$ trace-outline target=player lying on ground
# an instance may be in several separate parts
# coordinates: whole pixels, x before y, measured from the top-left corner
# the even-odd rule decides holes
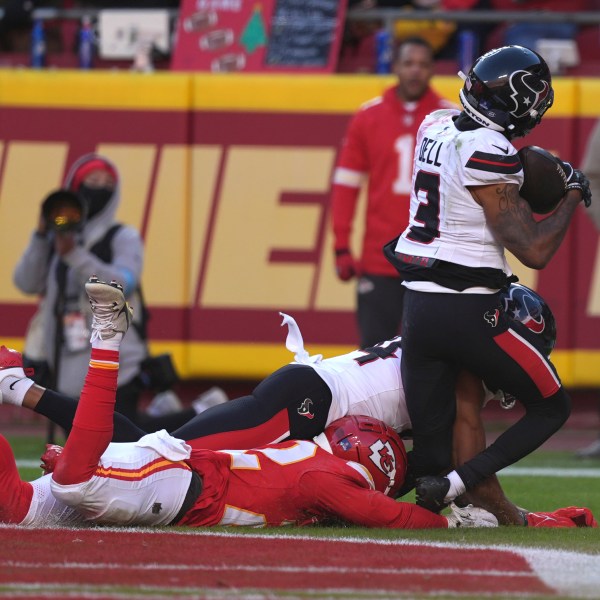
[[[459,525],[496,526],[498,521],[489,513],[477,508],[455,509],[449,517],[437,515],[412,504],[397,502],[373,488],[373,481],[368,470],[360,464],[341,460],[309,441],[289,441],[253,450],[217,452],[193,448],[163,431],[147,435],[135,443],[111,444],[120,343],[130,324],[130,311],[119,285],[100,282],[93,277],[86,285],[93,313],[91,358],[88,372],[64,451],[57,456],[53,472],[31,484],[20,481],[12,453],[4,438],[0,437],[0,501],[2,521],[31,525],[46,521],[50,513],[68,519],[70,515],[65,506],[72,508],[88,523],[155,526],[176,525],[192,526],[231,525],[261,526],[290,524],[305,525],[333,518],[365,526],[399,528],[446,528]],[[2,380],[21,373],[4,368]],[[13,378],[8,387],[19,388],[27,385]],[[48,496],[51,492],[54,499],[48,509]]]
[[[368,351],[362,351],[323,361],[308,356],[304,350],[301,335],[292,318],[285,319],[290,328],[287,344],[300,360],[311,365],[290,365],[275,373],[263,383],[271,380],[266,393],[230,402],[231,408],[261,400],[281,407],[282,397],[288,401],[288,413],[295,406],[300,410],[313,390],[302,380],[297,377],[291,382],[285,382],[288,377],[303,372],[313,373],[315,364],[324,372],[351,374],[346,378],[339,376],[336,385],[331,385],[331,405],[341,411],[344,404],[347,412],[367,410],[389,419],[403,411],[404,401],[399,374],[400,351],[397,342],[391,341]],[[49,417],[66,429],[70,429],[76,405],[75,401],[39,387],[28,383],[27,392],[23,394],[18,384],[4,385],[4,401],[25,406]],[[457,425],[457,438],[464,441],[472,438],[475,442],[458,445],[457,455],[459,459],[479,444],[485,445],[485,436],[479,414],[483,398],[481,382],[465,379],[463,390],[459,390],[459,396],[470,397],[470,402],[459,402]],[[501,524],[534,524],[534,515],[524,518],[523,512],[506,499],[495,477],[481,486],[481,496],[469,500],[479,501],[499,518]],[[374,466],[374,462],[367,459],[362,463],[370,469],[378,489],[394,494],[403,481],[404,460]],[[523,321],[529,320],[526,304],[536,319],[534,297],[517,285],[507,297],[511,304],[506,307],[511,310],[519,309]],[[344,425],[332,427],[326,427],[329,439],[338,455],[349,457],[341,448],[356,449],[347,440],[358,437]],[[123,416],[114,414],[114,427],[120,440],[137,440],[145,434]],[[553,319],[548,309],[546,313],[546,329],[552,329]],[[4,358],[20,366],[17,353],[12,353]],[[226,412],[232,422],[240,422],[235,410]],[[199,448],[206,437],[188,441]],[[554,340],[553,333],[545,342],[547,352]],[[196,418],[201,430],[207,427],[204,418]],[[568,524],[563,520],[545,519],[545,523]],[[193,422],[184,428],[191,436],[194,430]],[[345,438],[343,444],[334,444],[332,437]],[[308,435],[313,419],[307,419],[308,425],[303,432]],[[242,430],[246,440],[251,439],[252,431]],[[231,441],[233,446],[239,440],[234,430]],[[226,446],[228,440],[221,435],[217,437]],[[315,427],[312,431],[319,434],[320,428]],[[361,402],[359,390],[365,395]],[[183,434],[177,433],[177,437],[185,438]],[[572,514],[579,515],[581,511],[577,510]]]

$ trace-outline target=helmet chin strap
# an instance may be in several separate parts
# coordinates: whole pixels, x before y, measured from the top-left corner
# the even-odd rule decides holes
[[[500,132],[504,132],[507,130],[505,128],[495,123],[478,111],[473,108],[467,100],[462,89],[459,93],[459,98],[467,115],[480,124],[487,128]]]

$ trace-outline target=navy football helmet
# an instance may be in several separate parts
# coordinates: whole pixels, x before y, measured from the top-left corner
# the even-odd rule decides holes
[[[530,49],[519,46],[506,46],[490,51],[478,58],[467,75],[458,73],[465,81],[459,96],[465,112],[471,119],[487,128],[502,132],[510,139],[524,136],[540,122],[544,114],[553,104],[554,92],[552,86],[550,70],[542,57]]]
[[[531,289],[521,284],[511,284],[506,292],[501,292],[500,299],[502,307],[509,317],[520,322],[539,336],[544,353],[549,356],[556,343],[556,324],[554,316],[550,308],[541,296]]]

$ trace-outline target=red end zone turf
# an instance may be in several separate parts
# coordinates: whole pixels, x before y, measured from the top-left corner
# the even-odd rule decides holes
[[[84,594],[86,598],[128,597],[127,588],[143,589],[148,593],[160,593],[161,597],[178,596],[229,588],[228,597],[239,597],[253,591],[332,593],[343,591],[363,597],[389,592],[409,594],[510,596],[519,597],[523,595],[553,596],[556,592],[543,583],[522,556],[508,550],[439,547],[408,542],[278,537],[195,532],[189,536],[176,533],[103,530],[70,530],[56,529],[36,530],[2,527],[0,531],[0,591],[60,594],[60,590]]]

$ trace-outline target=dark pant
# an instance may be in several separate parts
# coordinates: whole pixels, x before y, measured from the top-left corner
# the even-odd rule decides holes
[[[449,294],[425,293],[406,290],[404,301],[401,372],[414,434],[413,451],[409,461],[414,477],[447,471],[451,467],[452,451],[452,430],[456,409],[455,388],[456,376],[460,368],[467,369],[482,379],[490,389],[500,389],[515,396],[526,408],[525,416],[513,425],[483,452],[456,470],[469,489],[488,476],[528,455],[559,429],[569,416],[570,402],[550,361],[543,355],[536,335],[521,324],[510,320],[500,308],[497,294]]]
[[[195,447],[224,448],[247,448],[270,443],[281,436],[299,439],[309,439],[322,432],[325,426],[332,400],[331,391],[327,385],[311,366],[291,364],[283,367],[271,374],[256,387],[251,395],[242,397],[211,408],[194,417],[190,422],[173,432],[173,436],[192,442]]]
[[[391,339],[399,334],[402,316],[402,307],[405,287],[401,285],[402,281],[399,277],[381,276],[365,274],[359,278],[357,286],[357,321],[360,334],[360,347],[365,348],[373,346],[380,342]]]

